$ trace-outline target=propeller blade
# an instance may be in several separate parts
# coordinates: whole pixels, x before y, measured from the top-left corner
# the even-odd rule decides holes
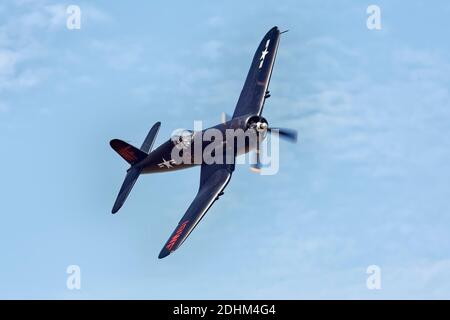
[[[297,131],[292,129],[284,128],[268,128],[269,133],[270,132],[273,130],[277,130],[279,134],[280,137],[290,142],[297,142]]]
[[[256,173],[260,173],[261,170],[263,166],[260,160],[260,153],[258,149],[251,153],[252,159],[250,167],[250,170]]]
[[[257,147],[251,154],[252,160],[251,158],[250,170],[256,173],[260,173],[262,168],[263,168],[263,164],[261,162],[260,148],[262,148],[261,142],[259,142]]]

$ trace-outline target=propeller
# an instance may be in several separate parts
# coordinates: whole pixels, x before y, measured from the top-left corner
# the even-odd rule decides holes
[[[275,128],[269,127],[267,121],[264,119],[252,124],[250,127],[253,127],[258,133],[264,135],[266,131],[270,133],[274,132],[278,133],[279,137],[287,141],[292,143],[296,143],[298,134],[296,130],[285,128]],[[261,150],[262,146],[259,144],[262,142],[262,138],[258,143],[256,150],[252,154],[252,158],[250,169],[255,172],[260,172],[263,167],[261,160]]]
[[[297,131],[292,129],[284,128],[268,128],[268,132],[270,132],[273,130],[277,130],[279,135],[282,139],[284,139],[289,142],[296,143],[297,141]]]
[[[281,138],[293,143],[297,142],[297,131],[292,129],[284,128],[275,128],[269,127],[267,122],[263,121],[259,121],[252,125],[251,125],[258,133],[262,133],[263,135],[264,131],[266,131],[270,133],[274,130],[276,130]]]
[[[259,173],[261,170],[263,166],[262,165],[260,157],[260,150],[258,147],[256,150],[251,153],[252,161],[251,160],[250,170],[256,173]]]

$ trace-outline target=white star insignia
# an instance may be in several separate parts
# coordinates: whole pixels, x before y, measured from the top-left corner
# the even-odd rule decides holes
[[[270,41],[270,39],[268,39],[266,43],[264,51],[261,52],[260,62],[259,67],[259,69],[261,69],[263,65],[265,57],[269,52],[268,49],[267,51]]]
[[[162,167],[166,166],[165,167],[169,168],[173,167],[172,164],[174,164],[174,160],[172,159],[167,161],[163,158],[162,157],[163,162],[159,163],[158,166],[162,168]]]

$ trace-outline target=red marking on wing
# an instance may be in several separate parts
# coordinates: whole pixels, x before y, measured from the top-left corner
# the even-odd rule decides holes
[[[187,220],[180,225],[175,233],[169,241],[167,245],[166,246],[167,250],[171,251],[177,241],[181,235],[181,234],[186,227],[186,225],[190,222]]]

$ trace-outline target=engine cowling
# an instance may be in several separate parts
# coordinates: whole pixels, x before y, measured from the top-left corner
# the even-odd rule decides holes
[[[263,117],[261,116],[256,115],[249,117],[246,122],[246,129],[253,129],[257,131],[259,133],[264,133],[266,132],[268,128],[268,124],[267,120]]]

